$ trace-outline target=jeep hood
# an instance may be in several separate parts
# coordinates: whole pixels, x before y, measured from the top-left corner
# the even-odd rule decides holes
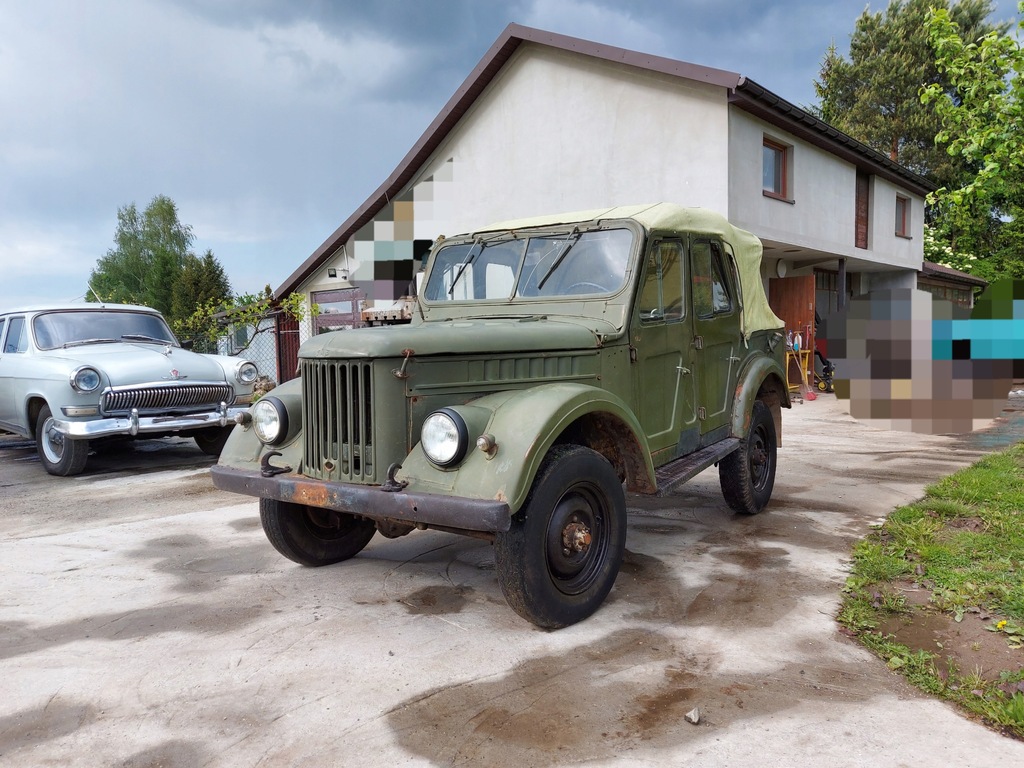
[[[402,357],[407,349],[417,356],[447,354],[451,355],[597,348],[603,344],[603,340],[616,332],[610,324],[591,327],[559,319],[524,317],[511,319],[467,320],[435,322],[387,327],[367,328],[338,331],[314,337],[304,343],[299,352],[299,358]]]

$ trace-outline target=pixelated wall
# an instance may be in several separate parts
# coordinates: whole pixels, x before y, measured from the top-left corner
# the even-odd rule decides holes
[[[989,286],[970,311],[924,291],[905,289],[879,291],[852,299],[846,311],[827,315],[819,328],[820,351],[835,365],[834,387],[838,397],[848,399],[852,417],[883,428],[931,434],[964,433],[985,426],[1003,410],[1013,381],[1024,380],[1024,280],[1003,280]]]
[[[354,234],[353,255],[357,266],[351,277],[367,294],[368,298],[378,302],[389,302],[408,294],[416,272],[422,265],[438,232],[423,232],[433,217],[438,185],[450,184],[454,178],[454,162],[449,158],[437,171],[388,203],[374,219]],[[417,238],[417,228],[421,237]]]

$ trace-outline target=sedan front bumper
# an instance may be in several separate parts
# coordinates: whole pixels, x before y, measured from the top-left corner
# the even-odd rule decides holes
[[[127,417],[111,417],[89,420],[73,421],[54,418],[53,423],[54,430],[72,439],[88,439],[113,435],[135,435],[147,433],[163,433],[234,425],[236,416],[247,411],[248,407],[228,406],[222,402],[218,410],[194,414],[187,414],[160,416],[140,416],[137,408],[133,409]]]

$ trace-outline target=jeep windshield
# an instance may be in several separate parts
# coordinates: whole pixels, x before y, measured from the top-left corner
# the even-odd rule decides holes
[[[577,228],[560,233],[526,236],[509,232],[444,246],[436,253],[423,297],[429,302],[448,302],[503,301],[608,295],[620,291],[624,284],[634,237],[630,230],[623,228],[580,232]]]
[[[177,341],[162,318],[155,314],[142,312],[84,310],[74,311],[51,312],[38,315],[33,322],[33,330],[38,348],[42,350],[71,347],[84,344],[113,343],[123,339],[131,341],[143,341],[177,346]]]

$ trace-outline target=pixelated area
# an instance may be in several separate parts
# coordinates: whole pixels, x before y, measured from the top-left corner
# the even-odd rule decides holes
[[[429,220],[432,215],[437,185],[451,183],[454,179],[454,161],[449,158],[435,173],[422,180],[387,204],[374,218],[354,234],[352,253],[357,266],[352,275],[353,281],[366,291],[368,298],[378,302],[390,302],[408,294],[416,272],[421,266],[433,243],[433,237],[416,239],[416,221]]]
[[[892,289],[853,298],[844,312],[828,314],[818,328],[819,350],[835,367],[833,386],[838,397],[849,400],[851,416],[881,428],[930,434],[965,433],[984,427],[1001,413],[1014,380],[1024,379],[1024,280],[1007,280],[994,283],[979,297],[972,312],[920,290]]]

